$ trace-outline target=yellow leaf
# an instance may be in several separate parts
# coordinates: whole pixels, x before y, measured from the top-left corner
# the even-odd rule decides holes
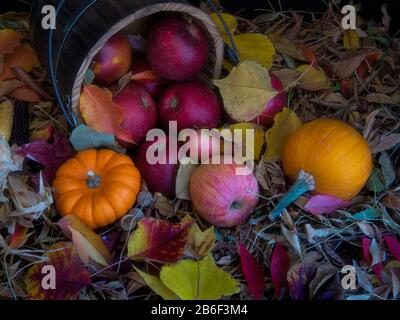
[[[178,300],[179,298],[169,289],[164,285],[158,277],[148,274],[140,270],[136,267],[134,266],[135,269],[138,273],[143,279],[146,283],[154,292],[160,296],[165,300]]]
[[[344,31],[343,40],[343,46],[347,49],[351,50],[352,51],[357,51],[357,50],[359,47],[360,43],[360,39],[358,34],[356,30],[350,29]]]
[[[231,130],[233,134],[234,130],[241,131],[242,139],[242,154],[245,155],[249,154],[253,155],[249,157],[249,159],[245,156],[243,160],[256,160],[260,159],[262,148],[264,144],[264,139],[265,131],[262,126],[253,123],[243,122],[235,124],[229,126],[229,130]],[[246,130],[254,130],[254,138],[251,142],[249,146],[247,145],[246,136]],[[246,148],[251,147],[253,150],[246,152]]]
[[[222,17],[227,25],[231,33],[233,34],[235,33],[238,26],[238,22],[236,18],[233,16],[225,13],[221,13]],[[218,31],[222,34],[221,35],[224,39],[224,41],[226,36],[227,38],[227,34],[224,26],[220,19],[216,13],[212,13],[210,16],[215,23]]]
[[[226,78],[219,80],[214,80],[214,84],[219,88],[227,113],[234,119],[238,121],[250,121],[256,117],[264,111],[265,105],[277,92],[271,87],[271,80],[267,69],[255,61],[249,60],[241,62],[236,68],[235,66]]]
[[[13,122],[14,116],[14,107],[13,103],[9,100],[5,100],[4,102],[0,103],[0,136],[3,136],[6,141],[10,139],[12,131]]]
[[[295,69],[299,72],[302,73],[301,77],[298,83],[298,86],[306,90],[312,91],[316,91],[330,88],[330,82],[323,70],[319,70],[314,67],[310,65],[304,64]]]
[[[209,255],[199,261],[189,260],[182,260],[176,264],[163,266],[160,273],[160,278],[163,283],[178,296],[184,300],[217,300],[224,296],[228,296],[240,292],[239,283],[228,273],[224,271],[216,265],[211,255]]]
[[[201,231],[198,225],[194,222],[191,227],[189,231],[188,245],[187,250],[189,251],[190,255],[196,258],[200,259],[208,255],[214,247],[216,240],[214,229],[214,227],[212,226],[204,231]],[[181,221],[192,221],[192,218],[188,215]]]
[[[282,152],[283,146],[288,137],[302,125],[301,121],[294,112],[288,109],[289,108],[284,108],[282,112],[278,113],[274,118],[274,124],[266,133],[265,138],[267,145],[267,149],[264,155],[264,161],[280,161],[282,156]]]
[[[199,165],[191,163],[189,162],[191,158],[184,158],[182,159],[181,159],[178,171],[176,178],[175,190],[177,199],[190,200],[191,200],[189,189],[189,184],[190,178],[193,172],[197,167]]]
[[[269,40],[267,36],[261,34],[255,33],[246,33],[244,34],[234,35],[234,41],[238,51],[240,57],[240,61],[251,60],[255,60],[263,66],[268,69],[270,69],[272,65],[273,59],[276,53],[273,43]],[[230,41],[226,43],[230,46]]]

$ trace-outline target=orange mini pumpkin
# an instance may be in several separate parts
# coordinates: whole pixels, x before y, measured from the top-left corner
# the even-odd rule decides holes
[[[357,130],[342,121],[330,119],[317,119],[303,125],[290,136],[285,143],[283,150],[282,159],[284,172],[291,182],[295,182],[288,192],[270,214],[273,218],[280,214],[285,207],[305,192],[313,190],[318,193],[334,196],[343,200],[349,200],[358,194],[365,184],[371,173],[372,167],[372,158],[370,149],[368,144]]]
[[[64,163],[58,170],[53,185],[55,192],[56,206],[61,215],[76,215],[91,228],[95,228],[105,226],[113,222],[123,216],[133,205],[140,188],[141,179],[139,171],[129,157],[107,149],[99,150],[90,149],[80,152],[73,158]]]

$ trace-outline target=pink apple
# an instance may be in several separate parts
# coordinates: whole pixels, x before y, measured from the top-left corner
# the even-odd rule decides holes
[[[110,85],[118,80],[129,71],[132,57],[132,50],[127,36],[124,33],[120,32],[111,37],[93,59],[93,71],[95,74],[95,83],[105,86]]]
[[[141,86],[135,83],[131,82],[112,100],[122,108],[123,114],[123,120],[121,124],[121,127],[127,130],[131,135],[136,144],[144,140],[148,131],[156,126],[157,120],[157,110],[154,102],[150,94]]]
[[[176,178],[179,167],[179,163],[176,157],[169,158],[169,147],[168,136],[166,139],[162,139],[159,141],[147,141],[141,144],[136,151],[133,157],[133,160],[136,166],[140,171],[142,179],[144,179],[150,192],[160,192],[165,196],[171,198],[175,198],[175,190]],[[164,153],[167,161],[163,164],[159,163],[153,164],[147,158],[147,151],[151,146],[155,147],[159,145],[158,154]],[[155,153],[150,148],[149,153]]]
[[[170,80],[179,81],[186,80],[195,75],[203,68],[207,61],[208,55],[208,42],[205,35],[205,31],[194,22],[178,17],[169,17],[154,25],[149,35],[147,45],[146,54],[151,67],[157,75]]]
[[[210,130],[210,133],[202,132],[202,130],[196,130],[195,134],[188,137],[185,142],[185,146],[187,145],[189,149],[187,156],[193,159],[198,161],[199,164],[204,160],[210,159],[214,156],[221,154],[221,149],[222,141],[220,137],[219,138],[219,133],[214,134]]]
[[[187,128],[216,128],[219,124],[221,116],[221,108],[219,99],[215,93],[207,86],[203,84],[195,82],[187,82],[174,84],[167,88],[161,96],[158,103],[160,122],[161,126],[166,130],[169,126],[169,121],[177,121],[177,125],[178,131]]]
[[[195,169],[190,180],[190,193],[193,205],[196,210],[201,217],[208,222],[218,227],[234,227],[246,221],[258,203],[258,196],[259,188],[257,180],[253,174],[247,175],[237,175],[236,169],[239,165],[234,163],[232,164],[223,163],[221,164],[204,164]]]

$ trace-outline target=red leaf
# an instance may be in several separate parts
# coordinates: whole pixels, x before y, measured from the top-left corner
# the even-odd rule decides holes
[[[257,261],[241,243],[239,243],[239,252],[241,263],[242,271],[247,283],[251,294],[253,298],[257,299],[261,298],[265,290],[265,286],[264,277],[262,266]]]
[[[285,247],[278,242],[276,242],[272,255],[271,262],[271,277],[275,292],[275,296],[279,296],[281,289],[287,285],[287,273],[289,269],[290,265],[290,260],[285,249]]]
[[[154,261],[166,263],[170,263],[178,261],[183,257],[184,251],[187,245],[188,241],[189,230],[192,224],[192,221],[188,221],[175,224],[163,220],[159,220],[152,218],[144,218],[139,221],[137,229],[132,234],[128,243],[128,256],[135,260],[139,259],[148,259]]]
[[[13,249],[16,249],[20,247],[26,242],[27,238],[27,234],[28,228],[20,225],[16,225],[15,229],[11,236],[10,235],[8,246]]]
[[[309,212],[317,215],[321,214],[330,213],[334,212],[337,209],[342,208],[350,205],[352,201],[346,201],[333,196],[320,194],[313,196],[309,199],[304,207]]]
[[[73,157],[75,153],[70,144],[67,138],[59,136],[55,136],[53,143],[49,143],[43,140],[39,140],[26,144],[22,146],[18,149],[18,153],[22,154],[34,161],[44,166],[43,173],[43,178],[45,183],[51,184],[54,178],[56,172],[61,164]]]
[[[372,260],[372,257],[369,250],[372,240],[368,237],[362,237],[362,244],[363,254],[364,258],[367,263],[367,264],[371,264]]]
[[[386,235],[385,234],[384,239],[390,251],[397,260],[400,261],[400,241],[398,241],[395,235]]]
[[[317,58],[313,50],[303,44],[298,44],[297,46],[300,50],[301,51],[304,58],[309,64],[313,66],[317,66],[318,64]]]
[[[22,86],[13,90],[7,94],[8,96],[20,101],[32,102],[36,102],[40,101],[40,95],[36,92],[27,86]]]
[[[38,300],[62,300],[75,298],[81,290],[91,283],[89,272],[84,266],[77,253],[72,243],[68,242],[58,242],[50,248],[46,254],[48,258],[48,262],[43,262],[35,264],[34,266],[30,268],[25,278],[25,282],[29,296],[33,299]],[[46,275],[50,275],[49,271],[42,273],[42,268],[47,265],[53,266],[55,271],[55,289],[49,288],[44,289],[41,282],[48,283],[47,279],[43,279]]]

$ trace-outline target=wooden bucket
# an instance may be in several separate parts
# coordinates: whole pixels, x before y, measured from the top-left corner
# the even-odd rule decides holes
[[[70,126],[74,128],[81,120],[79,114],[79,101],[83,80],[93,58],[112,35],[122,30],[138,34],[148,31],[152,23],[164,15],[180,13],[189,16],[202,27],[209,41],[209,60],[199,76],[203,78],[219,78],[223,63],[224,45],[219,33],[213,21],[205,12],[183,0],[168,1],[158,0],[36,0],[32,7],[30,24],[34,44],[41,62],[50,75],[58,102]],[[41,13],[43,5],[52,5],[57,9],[56,24],[56,30],[46,30],[42,28],[42,19],[44,15]]]

